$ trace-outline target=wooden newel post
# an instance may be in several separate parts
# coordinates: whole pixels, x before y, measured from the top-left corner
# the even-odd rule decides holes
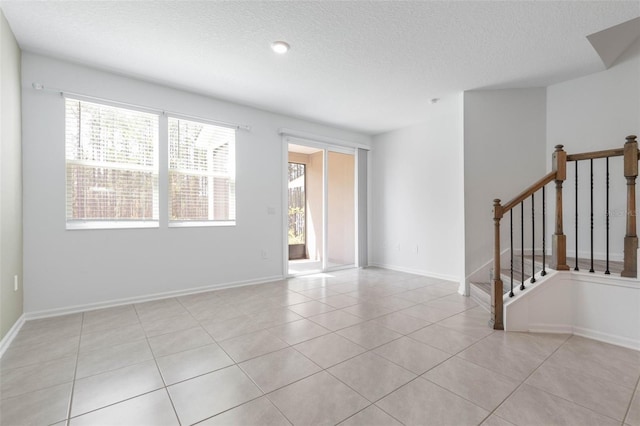
[[[494,227],[494,256],[493,279],[491,289],[491,317],[490,324],[493,329],[500,330],[504,330],[503,317],[503,284],[501,278],[500,253],[500,221],[503,215],[503,209],[500,203],[501,199],[495,199],[493,205]]]
[[[552,269],[561,270],[569,270],[566,260],[566,236],[563,232],[563,213],[562,190],[563,181],[566,180],[566,168],[567,154],[563,149],[563,145],[556,145],[552,158],[552,168],[556,173],[555,181],[556,187],[555,225],[555,232],[552,238],[552,256],[550,265]]]
[[[626,137],[626,142],[624,146],[624,174],[627,181],[627,193],[626,232],[624,240],[624,267],[621,276],[635,278],[637,277],[637,260],[638,238],[636,232],[636,195],[635,184],[638,173],[638,147],[637,136],[631,135]]]

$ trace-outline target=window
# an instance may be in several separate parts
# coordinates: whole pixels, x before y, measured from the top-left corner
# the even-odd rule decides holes
[[[66,118],[65,144],[66,148],[66,220],[68,229],[158,226],[158,115],[66,98],[65,102]]]
[[[235,224],[235,129],[170,117],[168,121],[169,147],[169,218],[170,224],[178,225],[199,224],[211,225],[224,224]]]

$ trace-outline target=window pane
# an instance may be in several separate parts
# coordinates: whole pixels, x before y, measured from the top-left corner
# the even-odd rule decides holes
[[[203,123],[173,118],[169,118],[169,201],[170,221],[235,221],[235,130]]]
[[[66,133],[65,140],[67,187],[67,221],[132,221],[158,221],[158,164],[157,157],[158,135],[158,115],[70,99],[66,99]]]
[[[154,218],[154,197],[153,188],[157,186],[157,178],[153,173],[137,171],[92,167],[72,164],[67,166],[67,193],[70,198],[73,219],[108,220],[136,220],[149,220]]]
[[[178,218],[188,218],[194,220],[208,220],[208,177],[204,176],[197,176],[171,171],[169,175],[170,198],[171,202],[172,219],[176,219],[176,213],[180,215]]]

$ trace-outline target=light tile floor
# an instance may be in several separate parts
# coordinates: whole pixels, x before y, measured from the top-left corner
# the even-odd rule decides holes
[[[440,280],[374,268],[295,278],[271,283],[217,291],[27,322],[0,361],[0,425],[191,425],[402,425],[617,425],[640,426],[640,352],[574,336],[495,332],[487,326],[489,314],[469,299],[456,294],[456,285]]]

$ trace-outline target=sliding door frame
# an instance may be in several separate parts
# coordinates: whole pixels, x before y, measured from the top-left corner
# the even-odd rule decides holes
[[[288,236],[288,171],[289,156],[288,145],[291,144],[312,147],[323,151],[322,220],[322,246],[322,272],[327,272],[356,267],[360,267],[359,228],[358,199],[359,188],[358,175],[358,148],[354,147],[337,145],[289,135],[283,133],[282,137],[283,165],[282,169],[283,193],[282,201],[283,247],[283,277],[299,276],[304,274],[289,275]],[[327,267],[328,240],[328,160],[329,152],[334,152],[351,155],[354,159],[354,233],[353,237],[355,250],[353,264],[336,266],[331,268]]]

